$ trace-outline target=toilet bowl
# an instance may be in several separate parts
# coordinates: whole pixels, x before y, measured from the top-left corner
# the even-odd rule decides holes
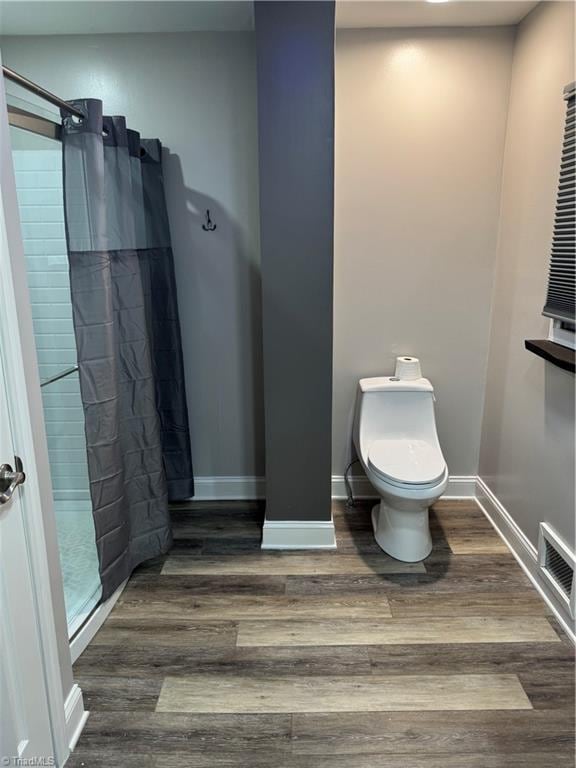
[[[360,379],[354,424],[354,442],[358,456],[368,478],[380,497],[380,502],[372,509],[372,522],[376,541],[383,550],[395,558],[407,562],[416,562],[428,557],[432,548],[428,514],[429,507],[445,492],[448,482],[448,471],[437,436],[434,411],[434,390],[428,379],[400,380],[394,376]]]

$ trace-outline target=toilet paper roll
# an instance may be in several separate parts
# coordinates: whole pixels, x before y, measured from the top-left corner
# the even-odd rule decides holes
[[[398,356],[396,360],[395,376],[402,380],[414,380],[422,377],[422,376],[419,358],[407,356]]]

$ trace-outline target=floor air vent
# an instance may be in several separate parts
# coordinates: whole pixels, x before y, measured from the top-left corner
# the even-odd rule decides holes
[[[575,556],[550,526],[541,522],[539,541],[539,564],[544,576],[560,598],[569,607],[571,616],[575,618],[576,590],[575,585],[575,572],[576,560]]]

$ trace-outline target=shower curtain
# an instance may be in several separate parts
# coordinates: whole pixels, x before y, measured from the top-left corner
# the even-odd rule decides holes
[[[64,170],[64,199],[73,315],[86,434],[90,487],[104,600],[110,596],[140,562],[168,551],[172,541],[167,501],[189,498],[194,494],[191,454],[173,261],[163,184],[160,141],[140,138],[138,132],[127,130],[124,117],[103,117],[101,101],[89,99],[69,102],[86,116],[82,121],[63,113],[62,127]]]

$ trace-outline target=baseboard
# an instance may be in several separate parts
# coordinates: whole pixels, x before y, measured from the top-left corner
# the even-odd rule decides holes
[[[476,492],[476,476],[450,476],[447,488],[442,497],[444,499],[474,499]]]
[[[334,524],[332,520],[326,521],[281,521],[265,520],[263,530],[262,549],[336,549],[336,544]]]
[[[474,498],[476,490],[476,476],[450,476],[447,489],[442,498],[450,499],[469,498]],[[365,476],[352,476],[349,479],[355,499],[373,499],[378,497],[369,481]],[[332,475],[332,499],[347,499],[347,491],[343,476]]]
[[[86,648],[109,615],[120,596],[128,581],[125,581],[106,601],[97,607],[77,633],[72,638],[70,644],[70,650],[73,664],[76,661]]]
[[[238,500],[257,500],[265,498],[265,477],[257,476],[201,476],[195,478],[195,494],[192,500],[199,501]],[[447,490],[443,497],[450,498],[473,498],[475,491],[475,476],[451,476]],[[360,499],[371,499],[376,497],[373,487],[365,476],[352,476],[350,480],[355,498]],[[332,475],[332,499],[345,499],[347,495],[343,476]]]
[[[89,714],[84,708],[82,692],[78,684],[74,683],[66,699],[64,707],[65,711],[66,741],[70,750],[73,751],[83,729]]]
[[[505,508],[483,480],[479,476],[476,480],[476,502],[508,547],[540,595],[551,610],[572,642],[576,644],[576,638],[573,621],[566,606],[558,601],[548,582],[543,576],[538,563],[538,555],[536,547],[531,543]]]
[[[201,476],[194,478],[195,492],[193,500],[197,501],[236,500],[253,500],[265,498],[265,478],[257,476]]]
[[[348,478],[354,498],[360,500],[377,498],[377,494],[366,476],[353,475]],[[332,499],[338,500],[347,498],[347,490],[345,481],[343,475],[332,475],[331,482],[331,487]]]

